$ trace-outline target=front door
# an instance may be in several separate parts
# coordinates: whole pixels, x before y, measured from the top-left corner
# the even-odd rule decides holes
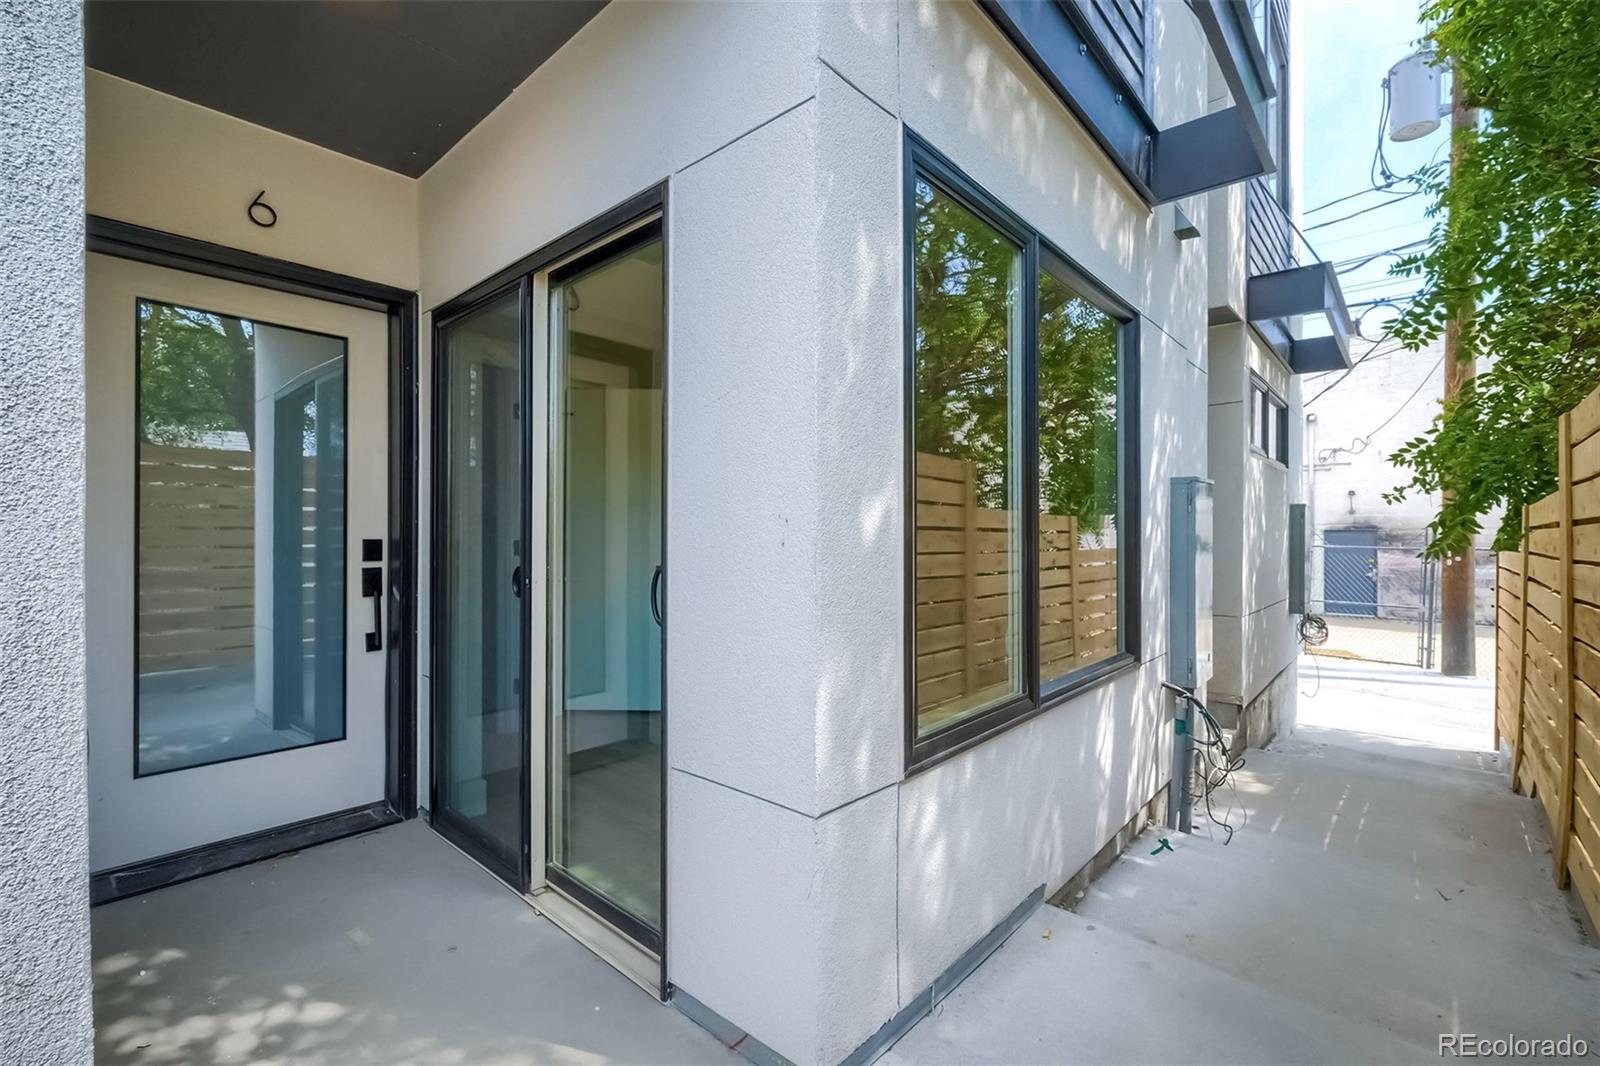
[[[388,326],[384,314],[92,253],[87,266],[87,605],[91,866],[103,871],[383,801],[386,749],[383,554],[388,535]]]

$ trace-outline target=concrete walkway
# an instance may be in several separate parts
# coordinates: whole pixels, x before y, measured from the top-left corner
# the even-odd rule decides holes
[[[1583,944],[1577,920],[1551,880],[1549,846],[1536,803],[1513,795],[1492,751],[1488,687],[1481,681],[1445,681],[1419,670],[1302,663],[1301,726],[1295,735],[1247,756],[1230,813],[1225,800],[1216,811],[1240,827],[1228,845],[1220,829],[1171,839],[1173,850],[1152,854],[1162,833],[1147,833],[1077,902],[1075,913],[1046,905],[884,1059],[894,1063],[1055,1062],[1438,1062],[1440,1033],[1533,1037],[1582,1036],[1600,1054],[1600,949]]]

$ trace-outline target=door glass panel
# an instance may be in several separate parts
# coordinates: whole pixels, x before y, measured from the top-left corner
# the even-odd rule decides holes
[[[519,697],[521,680],[520,543],[522,484],[519,414],[519,293],[514,291],[441,329],[444,375],[441,401],[445,415],[441,461],[445,487],[440,567],[442,616],[434,636],[440,647],[441,755],[436,803],[466,826],[513,871],[519,869],[526,823],[522,787],[525,740]]]
[[[346,411],[346,340],[180,306],[140,300],[138,312],[138,425],[137,772],[143,776],[344,738],[344,666]]]
[[[551,865],[654,930],[661,927],[662,628],[662,385],[664,358],[662,243],[657,239],[551,285],[554,425],[552,551],[554,589],[551,813]]]

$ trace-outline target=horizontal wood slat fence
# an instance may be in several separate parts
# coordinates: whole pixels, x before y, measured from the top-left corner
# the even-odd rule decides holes
[[[1522,550],[1498,554],[1495,718],[1496,746],[1504,738],[1513,751],[1512,786],[1522,794],[1538,797],[1548,820],[1555,853],[1553,874],[1559,887],[1571,886],[1594,923],[1600,924],[1600,699],[1600,389],[1560,419],[1559,489],[1525,509]]]
[[[916,620],[915,628],[917,705],[923,725],[932,725],[973,704],[973,699],[1010,691],[1013,660],[1009,594],[1014,580],[1013,559],[1008,551],[1014,517],[1009,511],[978,507],[975,466],[969,462],[921,452],[917,453]],[[1040,575],[1041,673],[1048,680],[1110,656],[1117,648],[1116,551],[1082,547],[1076,518],[1041,514]]]
[[[141,673],[254,665],[256,514],[255,453],[241,450],[180,447],[145,443],[140,446],[139,463],[138,669]],[[315,457],[306,457],[301,497],[303,592],[301,639],[308,644],[314,638],[314,537],[316,517]]]

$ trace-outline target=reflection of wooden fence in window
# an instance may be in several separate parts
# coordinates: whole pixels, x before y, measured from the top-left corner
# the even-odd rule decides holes
[[[140,673],[253,664],[255,512],[253,454],[248,451],[145,445],[140,445],[139,666]]]
[[[1539,799],[1548,818],[1555,854],[1554,876],[1559,886],[1571,884],[1593,920],[1600,923],[1600,393],[1599,389],[1560,420],[1559,489],[1524,512],[1525,537],[1520,552],[1500,552],[1497,596],[1496,743],[1503,737],[1513,749],[1512,787]]]
[[[917,453],[917,477],[915,630],[917,706],[924,727],[1011,689],[1015,633],[1010,632],[1011,591],[1015,565],[1008,549],[1014,518],[1009,512],[977,506],[974,464],[926,453]],[[1046,515],[1041,517],[1040,591],[1042,677],[1047,680],[1113,655],[1117,642],[1116,551],[1081,546],[1075,518]]]
[[[140,673],[233,666],[254,666],[256,520],[254,453],[247,451],[142,444],[139,455],[139,668]],[[315,458],[306,458],[302,492],[303,642],[312,640],[314,611]]]

